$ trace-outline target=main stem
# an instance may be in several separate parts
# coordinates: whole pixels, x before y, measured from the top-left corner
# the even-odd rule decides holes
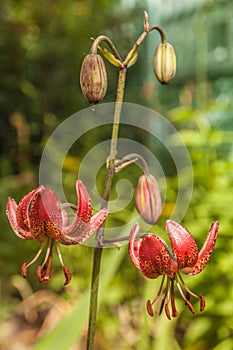
[[[113,180],[114,172],[114,161],[116,156],[117,148],[117,144],[119,129],[121,112],[124,93],[126,75],[127,67],[122,67],[119,71],[118,84],[113,124],[108,166],[107,170],[104,190],[102,203],[100,208],[106,208],[108,203],[111,188]],[[91,289],[90,301],[89,318],[87,342],[86,350],[94,350],[94,340],[96,328],[97,311],[98,299],[99,279],[100,275],[101,259],[103,248],[97,246],[94,250]],[[97,233],[97,242],[99,242],[103,234],[103,230],[101,228]]]

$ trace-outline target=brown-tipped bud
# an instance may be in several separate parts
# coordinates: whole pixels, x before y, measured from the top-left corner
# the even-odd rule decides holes
[[[96,104],[100,102],[104,97],[106,93],[107,89],[107,75],[105,65],[103,60],[101,56],[97,54],[93,54],[91,53],[86,56],[83,61],[80,74],[80,83],[82,92],[84,96],[90,104]]]
[[[154,176],[150,174],[149,176],[144,174],[139,178],[136,193],[136,207],[139,213],[146,223],[151,224],[155,224],[158,220],[161,213],[161,198],[160,193],[157,182]]]
[[[175,51],[173,47],[170,43],[166,42],[161,42],[156,49],[154,56],[154,63],[153,61],[155,75],[161,84],[169,84],[174,77],[176,73],[176,56]]]

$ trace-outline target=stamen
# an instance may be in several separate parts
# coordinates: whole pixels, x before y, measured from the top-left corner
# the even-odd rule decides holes
[[[193,314],[195,314],[195,310],[192,305],[190,301],[188,300],[184,294],[184,293],[177,277],[178,275],[177,273],[175,276],[177,286],[180,293],[180,294],[184,300],[185,301],[185,305],[187,305],[190,310]]]
[[[30,262],[26,264],[27,268],[31,265],[38,259],[45,247],[47,243],[47,242],[46,238],[42,243],[40,248],[36,255]]]
[[[52,248],[54,241],[53,239],[49,237],[48,240],[48,245],[45,258],[42,264],[42,268],[45,266],[48,260],[50,255],[51,255]]]
[[[24,262],[21,267],[21,274],[25,279],[27,276],[27,264],[28,263]]]
[[[150,300],[148,300],[147,303],[147,310],[148,314],[152,317],[154,316],[154,312],[152,306],[152,304]]]
[[[190,301],[186,300],[185,302],[185,306],[186,304],[190,310],[193,314],[195,314],[195,310]]]
[[[203,311],[205,308],[205,299],[203,295],[201,293],[200,296],[200,311]]]
[[[195,293],[190,290],[183,280],[180,274],[178,272],[177,274],[182,284],[188,293],[194,297],[194,298],[199,299],[199,296],[195,294]]]
[[[164,308],[165,310],[166,315],[169,320],[171,320],[171,317],[170,312],[168,307],[168,303],[166,303]]]
[[[43,266],[38,266],[37,272],[37,276],[40,282],[48,283],[50,280],[50,273],[52,262],[52,250],[51,253],[48,258],[46,264],[43,264]]]
[[[166,315],[169,320],[171,320],[171,317],[168,305],[171,299],[171,291],[170,284],[171,280],[170,277],[167,276],[167,285],[166,289],[167,297],[166,297],[167,301],[164,306],[164,308]],[[166,296],[166,294],[164,295]]]
[[[167,283],[164,297],[163,298],[160,306],[159,315],[161,315],[161,313],[162,313],[165,302],[167,299],[167,303],[166,303],[167,305],[170,299],[170,277],[167,276]]]
[[[161,302],[161,303],[159,311],[159,315],[161,315],[161,313],[162,313],[166,298],[167,294],[166,296],[166,293]]]
[[[52,249],[54,241],[52,238],[48,238],[48,247],[47,249],[45,258],[41,266],[38,266],[37,272],[37,276],[40,282],[48,283],[50,280],[50,273],[52,262]]]
[[[165,275],[163,275],[159,290],[156,296],[152,302],[151,305],[153,305],[160,295],[162,291],[163,286],[165,278]]]
[[[174,288],[174,279],[172,279],[171,282],[171,299],[172,313],[172,317],[174,317],[174,318],[178,316],[179,313],[178,312],[176,309],[175,304]]]
[[[63,268],[64,265],[61,253],[58,242],[56,242],[56,247],[59,259],[62,266]]]
[[[58,242],[56,242],[56,247],[58,255],[61,265],[63,269],[64,274],[66,279],[64,283],[64,285],[67,285],[70,281],[72,277],[71,271],[65,266],[63,261],[61,253]]]
[[[34,263],[39,257],[44,249],[44,248],[47,243],[47,239],[45,239],[42,243],[40,248],[39,250],[33,259],[28,263],[24,262],[21,267],[21,274],[25,279],[27,276],[27,271],[28,267]]]
[[[152,307],[153,305],[156,301],[160,295],[162,291],[163,286],[165,278],[165,275],[163,275],[159,290],[156,296],[152,302],[149,299],[147,302],[147,310],[148,314],[152,317],[154,316],[154,312]]]
[[[64,265],[65,266],[62,266],[64,274],[66,279],[64,283],[64,285],[70,284],[68,283],[71,281],[72,275],[71,271]]]
[[[163,275],[159,290],[153,302],[152,301],[152,305],[157,299],[160,295],[162,291],[163,286],[165,278],[165,275]]]
[[[190,300],[190,295],[191,295],[195,298],[200,300],[200,311],[203,311],[205,308],[205,299],[203,295],[201,294],[199,295],[201,296],[199,296],[190,290],[186,284],[184,283],[183,279],[179,273],[177,273],[178,276],[182,284],[186,290],[187,291],[186,296],[186,298],[189,302]]]

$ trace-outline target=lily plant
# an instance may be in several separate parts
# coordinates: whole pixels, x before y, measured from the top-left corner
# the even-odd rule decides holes
[[[90,104],[96,104],[104,99],[107,89],[107,73],[103,58],[118,69],[118,83],[109,155],[106,161],[106,175],[100,211],[92,216],[92,205],[88,191],[79,179],[76,183],[76,191],[78,199],[78,206],[61,202],[52,190],[41,185],[23,197],[18,205],[13,198],[8,198],[6,213],[12,228],[16,235],[24,240],[33,239],[41,244],[40,249],[32,261],[23,263],[21,271],[23,276],[27,277],[27,270],[40,256],[47,245],[47,249],[43,263],[37,267],[37,276],[40,282],[49,282],[52,262],[52,251],[55,244],[65,278],[65,285],[71,281],[71,272],[63,263],[59,245],[76,245],[84,243],[88,238],[96,232],[96,245],[94,249],[87,342],[86,350],[93,350],[97,315],[98,293],[101,259],[103,248],[106,241],[104,237],[104,222],[109,212],[107,208],[114,176],[116,172],[139,160],[142,164],[143,175],[139,178],[135,196],[137,209],[144,221],[151,225],[156,223],[159,219],[162,211],[162,203],[158,184],[155,178],[150,172],[144,159],[139,154],[132,154],[117,160],[118,151],[117,146],[127,70],[136,63],[140,46],[149,34],[155,29],[160,35],[161,41],[154,52],[153,66],[156,77],[161,84],[169,84],[174,78],[176,71],[176,56],[173,46],[168,42],[164,32],[158,25],[149,25],[147,12],[144,12],[144,30],[124,59],[121,57],[115,46],[109,38],[103,35],[94,39],[89,53],[83,60],[80,77],[80,84],[83,95]],[[146,234],[142,237],[138,222],[132,229],[129,238],[129,254],[133,263],[142,273],[146,278],[154,279],[163,275],[160,289],[152,302],[148,300],[147,305],[147,310],[150,315],[154,315],[153,304],[160,301],[159,314],[164,310],[169,319],[178,315],[175,304],[174,285],[176,284],[183,300],[192,313],[196,312],[190,300],[192,296],[200,300],[200,311],[205,309],[205,298],[201,295],[197,295],[188,288],[181,277],[181,273],[193,276],[201,272],[206,265],[213,251],[218,231],[218,222],[213,223],[202,248],[199,252],[195,240],[183,226],[169,219],[166,223],[166,229],[170,239],[173,253],[162,239],[154,234]],[[68,208],[73,209],[75,213],[72,223],[67,212]],[[167,285],[163,289],[165,280]],[[170,304],[172,312],[168,309]]]

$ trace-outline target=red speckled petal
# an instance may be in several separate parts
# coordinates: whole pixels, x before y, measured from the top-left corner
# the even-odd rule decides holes
[[[156,235],[152,234],[143,237],[139,250],[139,257],[140,269],[144,275],[148,278],[155,278],[161,275],[167,275],[172,278],[178,269],[178,265],[175,259],[170,252],[169,249],[164,241]]]
[[[30,227],[33,238],[41,242],[44,240],[45,236],[48,236],[56,240],[58,240],[61,234],[62,222],[62,216],[60,207],[61,203],[57,197],[50,189],[46,188],[41,188],[40,192],[37,192],[32,201],[30,209],[29,218]]]
[[[88,239],[95,233],[96,229],[97,228],[93,228],[90,224],[84,222],[77,219],[75,221],[75,226],[73,225],[67,228],[63,228],[62,233],[62,234],[59,238],[59,242],[65,245],[75,245],[83,243]]]
[[[30,239],[32,238],[30,232],[19,227],[16,217],[17,205],[14,199],[8,198],[6,210],[6,214],[10,223],[11,226],[16,235],[22,239]]]
[[[104,221],[109,212],[109,209],[103,209],[98,212],[92,217],[92,209],[90,197],[85,187],[79,179],[76,183],[76,187],[78,199],[78,210],[75,218],[71,225],[63,227],[62,232],[62,236],[59,237],[59,242],[66,245],[70,245],[75,244],[73,245],[84,243],[100,226]]]
[[[193,267],[197,261],[198,257],[198,249],[195,241],[187,229],[186,229],[181,225],[174,221],[168,220],[166,222],[166,230],[169,235],[170,240],[172,245],[173,253],[178,263],[179,269]]]
[[[78,180],[76,183],[76,189],[78,200],[78,206],[77,217],[81,220],[87,223],[89,223],[92,215],[92,206],[90,197],[88,192],[86,188],[83,184],[82,181]]]
[[[182,270],[180,271],[189,275],[195,275],[201,272],[204,268],[208,262],[212,253],[214,249],[217,237],[219,226],[219,222],[215,222],[212,224],[206,239],[199,253],[197,262],[196,263],[193,268],[186,272]]]
[[[19,227],[23,229],[28,231],[30,230],[29,221],[29,216],[28,218],[30,203],[31,205],[32,200],[36,194],[36,193],[40,191],[42,187],[42,186],[35,189],[23,197],[19,203],[19,204],[16,211],[16,216]]]
[[[131,230],[129,239],[128,250],[130,257],[134,265],[140,270],[141,270],[141,268],[139,262],[139,250],[142,239],[135,241],[135,239],[138,233],[139,233],[140,227],[139,223],[136,223],[134,227]]]
[[[101,210],[91,217],[90,223],[92,227],[96,228],[95,229],[99,228],[106,218],[109,212],[109,210],[107,209],[101,209]]]
[[[23,239],[32,239],[33,237],[30,231],[29,220],[28,216],[30,204],[31,204],[32,199],[35,195],[40,189],[40,187],[35,189],[28,194],[23,197],[20,202],[18,206],[14,199],[8,198],[6,213],[12,228],[16,234],[18,236]]]

